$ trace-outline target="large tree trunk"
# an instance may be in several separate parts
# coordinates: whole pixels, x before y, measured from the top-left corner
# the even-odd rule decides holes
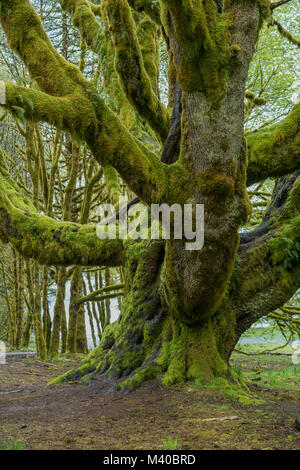
[[[164,386],[192,379],[202,383],[210,381],[218,375],[230,379],[234,377],[229,365],[230,356],[241,335],[257,320],[278,308],[294,295],[300,284],[300,266],[296,259],[288,266],[284,265],[288,246],[290,250],[299,243],[299,231],[300,223],[298,215],[300,186],[299,171],[292,175],[284,178],[276,183],[271,204],[260,227],[249,233],[242,233],[237,256],[231,277],[219,307],[213,315],[207,317],[200,309],[197,317],[186,314],[185,308],[178,312],[178,302],[186,305],[186,291],[183,280],[177,292],[176,303],[170,302],[166,292],[166,281],[172,274],[167,255],[168,242],[160,241],[126,242],[124,249],[125,259],[125,294],[119,319],[105,329],[100,345],[88,356],[78,368],[57,379],[57,381],[66,379],[90,381],[97,374],[117,385],[117,389],[130,390],[151,379],[158,379]],[[190,270],[194,266],[191,254]],[[194,258],[197,262],[198,253],[194,251]]]
[[[161,241],[129,243],[126,249],[126,267],[125,271],[126,291],[119,319],[105,330],[100,346],[93,351],[77,370],[69,372],[65,378],[88,380],[96,374],[103,374],[103,378],[115,381],[122,378],[119,389],[131,389],[150,379],[159,378],[163,384],[168,385],[190,379],[196,379],[201,382],[209,381],[216,375],[228,375],[228,360],[235,341],[235,323],[233,315],[224,302],[220,312],[212,318],[203,320],[199,316],[199,321],[191,327],[186,324],[184,316],[181,317],[166,304],[163,293],[162,268],[165,256],[165,243]]]

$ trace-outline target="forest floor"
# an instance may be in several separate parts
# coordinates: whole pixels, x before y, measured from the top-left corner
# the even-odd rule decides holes
[[[77,364],[78,360],[63,358],[56,361],[44,363],[34,359],[23,359],[0,366],[0,447],[12,442],[12,448],[37,449],[102,449],[106,450],[169,449],[300,449],[300,433],[294,428],[295,417],[300,417],[300,407],[299,366],[293,366],[290,357],[274,355],[250,357],[235,353],[233,360],[234,369],[251,384],[248,400],[219,385],[197,387],[191,383],[170,388],[160,388],[150,384],[134,392],[126,394],[113,394],[109,392],[110,386],[97,379],[91,386],[65,383],[47,387],[49,381]]]

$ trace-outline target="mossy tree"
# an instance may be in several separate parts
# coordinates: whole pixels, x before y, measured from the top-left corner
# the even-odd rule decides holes
[[[117,387],[130,389],[149,379],[158,378],[166,385],[191,379],[203,381],[218,375],[230,376],[229,357],[241,334],[262,316],[282,306],[300,286],[300,269],[295,257],[287,259],[287,251],[297,250],[300,239],[299,190],[299,139],[300,108],[297,104],[284,120],[250,135],[245,140],[244,125],[246,82],[250,63],[264,22],[273,23],[269,0],[169,0],[151,1],[103,0],[100,7],[87,0],[61,0],[62,7],[70,14],[86,45],[98,54],[105,66],[105,37],[118,79],[112,94],[118,95],[119,117],[106,103],[94,83],[87,81],[79,69],[61,57],[51,44],[35,11],[28,0],[7,0],[1,3],[0,20],[10,46],[24,62],[37,87],[28,89],[11,83],[2,84],[6,108],[14,113],[21,108],[24,119],[33,122],[48,122],[86,144],[99,164],[122,179],[133,193],[145,204],[197,203],[205,206],[205,243],[202,250],[186,251],[184,240],[150,241],[98,240],[95,226],[68,222],[60,222],[40,214],[32,204],[21,197],[15,184],[2,169],[0,181],[0,234],[3,241],[9,242],[25,256],[34,258],[44,265],[124,266],[125,294],[119,320],[106,328],[100,344],[75,371],[68,373],[65,378],[90,378],[96,373],[112,380],[122,379]],[[269,177],[282,177],[275,186],[272,202],[260,227],[252,232],[239,235],[239,227],[246,222],[251,209],[246,187]],[[169,76],[170,101],[167,107],[160,102],[157,86],[157,40],[160,35],[165,39],[170,57]],[[161,159],[144,144],[144,140],[121,115],[122,108],[139,117],[161,151]]]

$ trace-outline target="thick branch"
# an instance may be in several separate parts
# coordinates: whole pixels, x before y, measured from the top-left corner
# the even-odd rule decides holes
[[[156,94],[156,90],[153,90],[150,79],[146,71],[141,50],[137,36],[133,20],[127,0],[116,0],[113,2],[105,0],[103,4],[111,28],[115,49],[115,66],[120,78],[122,86],[129,101],[137,111],[149,124],[161,141],[164,142],[168,134],[169,128],[169,121],[168,112],[165,107],[161,104]]]
[[[187,171],[178,164],[167,166],[160,161],[155,153],[148,150],[143,144],[133,137],[127,129],[122,124],[116,115],[100,100],[98,100],[97,113],[99,117],[99,132],[97,136],[93,136],[88,142],[93,153],[96,159],[105,165],[112,165],[117,171],[133,192],[144,202],[148,204],[165,202],[170,203],[182,203],[187,199],[191,191],[191,184],[190,177]]]
[[[295,293],[300,288],[300,266],[296,254],[298,250],[300,239],[300,177],[296,174],[285,178],[276,185],[271,206],[262,225],[268,223],[268,231],[257,229],[253,236],[241,234],[241,242],[238,260],[231,283],[232,290],[231,294],[232,304],[237,316],[237,326],[238,336],[260,318],[266,315],[285,304]]]
[[[247,185],[249,186],[254,183],[261,181],[269,177],[279,177],[290,173],[300,168],[300,104],[296,104],[287,117],[275,125],[264,128],[247,136],[247,140],[249,161],[247,172]]]
[[[3,84],[2,88],[5,92],[4,106],[8,109],[17,117],[22,120],[25,119],[34,122],[46,122],[54,126],[58,129],[67,131],[72,134],[85,139],[89,135],[95,134],[98,124],[93,106],[86,97],[73,95],[66,97],[58,97],[47,94],[41,91],[22,87],[14,84],[1,82]]]
[[[143,201],[150,203],[153,199],[157,202],[168,199],[171,195],[168,194],[169,180],[174,181],[181,177],[187,184],[187,177],[183,177],[183,170],[178,167],[169,169],[159,161],[156,154],[148,150],[130,134],[122,124],[119,119],[105,104],[88,82],[82,78],[85,89],[85,93],[75,94],[64,97],[55,97],[37,90],[28,89],[11,84],[6,84],[5,89],[6,96],[1,99],[9,109],[20,118],[24,118],[36,122],[43,121],[54,125],[59,129],[66,130],[88,143],[96,158],[102,165],[113,165],[128,185]],[[171,199],[176,199],[179,188],[175,185],[174,195]]]
[[[4,30],[10,46],[19,56],[29,70],[32,79],[35,79],[40,89],[50,94],[58,96],[62,96],[70,94],[76,89],[83,90],[85,80],[76,67],[68,62],[56,51],[45,32],[39,17],[28,0],[8,0],[1,2],[0,21]]]
[[[159,3],[154,0],[128,0],[129,5],[135,10],[138,12],[143,12],[147,14],[156,24],[160,26],[161,24],[160,8]]]
[[[74,265],[95,266],[99,265],[118,266],[123,263],[123,245],[121,240],[101,240],[97,238],[95,226],[87,225],[81,225],[65,222],[58,222],[51,218],[42,215],[37,212],[33,205],[19,194],[18,189],[10,179],[2,175],[0,179],[0,237],[3,242],[10,243],[26,257],[34,258],[43,265]]]
[[[102,7],[93,4],[87,0],[60,0],[61,7],[70,14],[73,20],[73,24],[79,29],[81,36],[94,52],[98,53],[98,45],[99,35],[101,31],[101,26],[97,19],[95,15],[100,13]]]
[[[24,117],[35,120],[43,119],[71,132],[88,143],[96,158],[103,165],[112,165],[119,173],[128,185],[143,201],[147,203],[174,200],[182,200],[187,192],[186,187],[188,179],[181,167],[176,166],[168,168],[160,162],[155,154],[149,151],[131,135],[121,123],[117,116],[110,110],[90,83],[86,81],[78,68],[70,64],[58,54],[51,44],[35,11],[28,0],[8,0],[1,10],[0,18],[11,47],[17,52],[42,90],[51,95],[61,96],[62,100],[53,100],[49,97],[31,90],[29,100],[24,96],[22,106],[16,105],[24,110]],[[161,108],[153,91],[154,102],[148,103],[155,107],[154,119],[158,126],[165,122],[162,115],[167,112]],[[26,90],[9,85],[9,90],[12,95],[11,107],[19,92],[23,96]],[[145,72],[144,78],[148,80],[148,85],[142,81],[142,85],[151,89],[151,83]],[[129,18],[132,24],[131,14],[128,5],[123,12],[130,14]],[[179,178],[182,182],[183,191],[175,183]],[[35,110],[30,109],[30,102],[36,106]],[[126,35],[125,43],[131,36]],[[49,104],[53,105],[52,113]],[[139,50],[139,57],[143,63]],[[171,192],[172,183],[174,187]],[[139,88],[140,93],[144,92]],[[147,109],[147,99],[145,105]]]
[[[88,96],[54,97],[37,90],[29,89],[8,83],[5,87],[6,93],[5,99],[6,107],[21,119],[27,119],[34,122],[47,122],[55,126],[59,129],[67,131],[88,143],[96,159],[104,166],[111,165],[115,168],[132,190],[146,203],[174,200],[181,194],[180,201],[187,194],[176,185],[169,185],[169,181],[175,182],[179,177],[182,181],[182,187],[186,187],[189,183],[187,175],[181,167],[177,166],[168,168],[159,161],[156,154],[150,151],[134,138],[121,123],[119,119],[105,104],[96,93],[94,97],[88,89]],[[93,105],[91,100],[95,100]]]
[[[228,65],[230,58],[230,53],[228,41],[229,36],[226,22],[220,15],[217,3],[213,0],[195,2],[193,1],[161,0],[162,16],[164,29],[170,40],[171,48],[174,53],[174,63],[177,73],[177,79],[184,92],[203,91],[217,101],[223,97],[225,92],[225,69]],[[231,9],[230,14],[240,16],[240,11],[234,12],[232,2],[226,2]]]

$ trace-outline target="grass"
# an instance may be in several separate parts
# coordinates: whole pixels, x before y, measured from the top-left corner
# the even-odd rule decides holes
[[[255,373],[249,373],[248,376],[250,379],[256,376],[256,379],[259,378],[261,383],[268,386],[272,388],[280,388],[292,390],[299,390],[300,365],[295,365],[282,370],[262,370],[259,374]]]
[[[274,327],[261,327],[255,326],[246,331],[242,336],[239,341],[237,345],[237,350],[244,351],[250,353],[259,353],[268,350],[272,349],[277,348],[286,344],[286,339],[278,328]],[[277,351],[283,353],[293,353],[292,344],[293,340],[297,339],[296,337],[291,339],[291,343],[284,347],[280,347]],[[289,331],[286,332],[287,338],[289,335]]]
[[[264,404],[263,400],[257,398],[255,394],[249,391],[247,385],[242,383],[231,383],[223,378],[219,377],[214,379],[210,384],[205,387],[209,388],[214,389],[220,393],[233,401],[237,401],[243,404],[247,405]]]
[[[180,448],[178,446],[178,438],[174,439],[170,437],[166,440],[163,440],[163,450],[180,450]]]
[[[4,443],[1,439],[0,442],[0,450],[12,450],[10,451],[19,450],[23,450],[24,448],[24,444],[20,441],[10,441],[6,443]]]
[[[242,379],[247,382],[254,382],[261,386],[266,386],[270,388],[276,388],[288,390],[299,390],[300,386],[300,365],[293,365],[290,356],[282,357],[274,355],[246,356],[236,353],[234,353],[232,360],[235,367],[242,367]]]

